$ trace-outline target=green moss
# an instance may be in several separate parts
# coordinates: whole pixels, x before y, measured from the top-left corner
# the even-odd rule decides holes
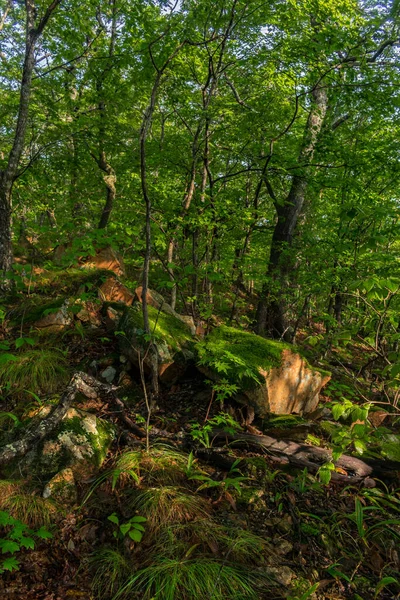
[[[85,438],[88,451],[87,456],[93,464],[99,467],[104,462],[111,442],[114,437],[114,429],[111,424],[101,419],[96,418],[95,425],[95,433],[89,431],[85,428],[84,423],[85,417],[75,416],[71,418],[63,420],[58,430],[57,436],[58,440],[63,433],[71,433],[79,439]]]
[[[173,315],[160,311],[152,306],[148,306],[149,319],[151,331],[154,332],[154,337],[163,341],[176,352],[178,352],[193,343],[192,337],[188,328],[183,322]],[[131,307],[127,307],[120,322],[120,328],[128,336],[135,334],[139,334],[144,332],[142,309],[141,305],[138,304]]]
[[[287,344],[267,339],[249,332],[225,326],[221,326],[214,329],[205,340],[197,344],[197,349],[201,364],[207,367],[232,383],[240,383],[241,387],[254,387],[260,380],[260,369],[265,370],[280,366],[282,359],[283,350],[291,347]]]
[[[290,346],[281,342],[270,340],[249,332],[225,326],[221,326],[214,329],[204,342],[209,352],[216,355],[220,354],[221,351],[228,351],[239,358],[243,359],[247,365],[257,370],[260,368],[266,369],[279,366],[281,362],[282,351]]]
[[[41,293],[48,294],[53,294],[55,289],[58,293],[62,292],[71,295],[75,295],[82,286],[87,286],[88,291],[100,285],[110,276],[116,276],[113,272],[103,269],[80,268],[74,267],[74,268],[45,271],[37,277],[35,283]]]

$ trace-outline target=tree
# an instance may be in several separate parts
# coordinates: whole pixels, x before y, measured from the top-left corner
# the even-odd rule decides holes
[[[33,0],[26,0],[25,5],[25,49],[20,86],[20,97],[13,141],[6,165],[0,172],[0,273],[4,274],[11,269],[13,255],[12,246],[12,188],[18,173],[19,162],[24,148],[25,135],[28,122],[28,115],[33,73],[35,64],[35,52],[39,40],[50,18],[62,0],[53,0],[47,7],[43,15],[38,17],[36,8]],[[6,16],[9,8],[8,4],[3,14]]]

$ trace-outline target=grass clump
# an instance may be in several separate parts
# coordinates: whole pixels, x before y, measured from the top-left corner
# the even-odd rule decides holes
[[[208,505],[204,499],[189,492],[182,488],[164,486],[166,487],[150,488],[143,491],[139,491],[135,496],[132,506],[138,513],[146,517],[147,520],[146,527],[154,533],[161,528],[178,523],[185,523],[208,517]]]
[[[253,574],[241,566],[229,564],[219,560],[201,557],[190,558],[188,556],[181,559],[159,556],[152,564],[141,569],[135,573],[115,596],[115,600],[122,598],[127,591],[141,591],[143,600],[178,600],[201,600],[208,598],[215,600],[258,600],[260,588],[267,583],[266,577]]]
[[[57,511],[55,504],[50,500],[45,499],[35,493],[26,490],[23,483],[19,481],[12,481],[4,480],[0,482],[0,509],[9,512],[12,517],[26,524],[31,528],[35,529],[44,526],[49,526],[53,520]]]
[[[15,355],[14,359],[6,362],[0,365],[0,385],[4,385],[8,384],[11,393],[20,393],[27,390],[37,393],[53,393],[65,384],[68,376],[67,361],[62,353],[56,349],[41,347],[43,348],[30,348]]]
[[[113,597],[122,587],[131,572],[129,563],[123,554],[117,550],[109,548],[103,548],[93,554],[90,560],[90,565],[94,570],[94,575],[92,579],[91,585],[94,596],[99,600],[103,600]],[[118,597],[123,598],[127,596],[122,594]]]
[[[134,480],[138,482],[143,480],[148,485],[155,485],[159,484],[172,485],[185,481],[185,470],[187,462],[187,457],[172,447],[160,444],[151,448],[149,452],[142,450],[124,452],[118,459],[114,468],[111,473],[114,487],[117,481],[122,487],[130,480]]]

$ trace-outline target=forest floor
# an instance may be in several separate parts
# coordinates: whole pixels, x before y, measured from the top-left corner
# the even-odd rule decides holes
[[[148,412],[139,370],[127,369],[121,358],[118,338],[100,319],[96,327],[76,322],[46,338],[14,316],[28,312],[23,295],[8,305],[2,332],[3,355],[53,348],[65,358],[65,371],[45,398],[36,390],[7,383],[7,370],[2,369],[0,411],[3,423],[3,444],[24,434],[24,428],[47,404],[52,407],[62,394],[72,374],[81,370],[98,379],[107,367],[115,368],[115,383],[124,408],[117,409],[107,398],[78,396],[73,407],[111,425],[114,434],[100,465],[83,461],[74,471],[72,494],[42,498],[49,476],[19,460],[3,467],[0,489],[1,546],[3,554],[18,561],[4,564],[0,587],[0,600],[41,600],[135,598],[178,600],[201,598],[220,599],[342,599],[367,600],[400,598],[400,519],[399,470],[390,468],[362,481],[338,470],[339,479],[324,484],[320,475],[286,462],[283,457],[250,443],[237,445],[213,435],[214,429],[255,434],[323,447],[337,446],[342,439],[342,452],[352,453],[368,439],[372,444],[365,453],[375,465],[385,463],[378,451],[378,439],[399,442],[400,420],[396,413],[373,404],[379,386],[355,375],[366,354],[359,345],[331,349],[323,366],[334,373],[317,409],[311,416],[273,416],[248,422],[245,409],[228,398],[222,405],[214,400],[210,384],[192,363],[173,385],[162,386],[150,419],[149,445],[122,423],[119,410],[144,431]],[[368,418],[351,418],[351,413],[368,403],[371,407]],[[346,403],[348,410],[342,412],[342,421],[333,417],[332,406]],[[311,356],[315,349],[306,345],[311,331],[301,333],[299,342]],[[18,349],[13,339],[32,339]]]

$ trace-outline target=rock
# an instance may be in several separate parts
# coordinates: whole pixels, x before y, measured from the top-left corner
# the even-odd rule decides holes
[[[268,413],[283,414],[297,413],[302,415],[314,411],[318,405],[320,389],[330,380],[330,374],[311,367],[303,356],[299,354],[294,347],[284,343],[266,339],[251,333],[220,325],[207,337],[200,347],[201,371],[216,381],[222,377],[238,387],[237,400],[254,408],[255,412],[262,416]]]
[[[181,315],[176,312],[165,300],[162,295],[155,291],[148,288],[146,296],[148,305],[153,307],[158,310],[162,309],[163,313],[169,314],[180,320],[190,329],[191,335],[196,336],[196,326],[193,317],[189,315]],[[140,303],[142,301],[142,286],[138,286],[135,291],[136,296]]]
[[[116,251],[110,247],[106,247],[96,252],[95,256],[86,258],[85,260],[80,263],[87,268],[92,268],[103,269],[114,272],[117,276],[121,276],[125,274],[125,269],[122,257],[118,255]]]
[[[272,576],[278,583],[286,587],[288,587],[296,576],[295,572],[290,569],[289,567],[285,566],[267,566],[266,569],[267,574]]]
[[[115,277],[110,277],[99,287],[99,296],[103,301],[112,302],[120,302],[127,305],[131,305],[135,299],[135,295]]]
[[[147,304],[153,307],[158,310],[162,309],[163,313],[170,314],[176,317],[176,313],[174,310],[165,300],[162,295],[155,291],[150,289],[148,289],[146,294]],[[142,286],[140,286],[135,289],[135,293],[137,298],[140,303],[142,302]]]
[[[291,552],[292,552],[293,548],[293,544],[287,540],[285,539],[281,539],[275,542],[274,543],[274,549],[275,553],[281,556],[285,556]]]
[[[111,366],[109,366],[101,373],[101,377],[111,384],[115,378],[116,372],[117,372],[115,368]]]
[[[172,383],[184,373],[188,360],[192,359],[194,355],[191,349],[193,342],[191,332],[187,325],[171,313],[149,305],[149,317],[151,330],[153,334],[153,341],[157,351],[159,379],[165,383]],[[126,307],[118,325],[119,329],[125,333],[119,337],[121,351],[134,366],[138,367],[140,358],[144,357],[145,368],[149,371],[152,358],[148,348],[148,343],[143,336],[144,330],[141,306],[137,303],[131,307]]]
[[[44,473],[58,473],[60,469],[71,468],[73,472],[79,473],[83,465],[90,473],[91,467],[100,467],[105,459],[114,436],[114,429],[111,424],[86,411],[71,408],[67,412],[59,426],[52,434],[50,438],[46,439],[35,460],[35,468]]]
[[[94,327],[99,327],[101,324],[101,320],[99,317],[96,307],[93,302],[81,302],[82,306],[81,310],[75,315],[81,322],[90,324]]]
[[[75,504],[78,498],[76,486],[73,472],[71,468],[65,468],[55,475],[46,485],[43,492],[43,498],[47,498],[51,497],[62,504]]]
[[[72,317],[68,311],[68,300],[66,300],[61,307],[47,314],[38,320],[33,324],[34,327],[45,330],[49,332],[56,332],[61,330],[68,326],[72,323]]]
[[[189,315],[180,315],[176,314],[177,318],[179,318],[182,322],[186,324],[190,330],[192,335],[195,336],[196,334],[196,326],[193,317]]]

